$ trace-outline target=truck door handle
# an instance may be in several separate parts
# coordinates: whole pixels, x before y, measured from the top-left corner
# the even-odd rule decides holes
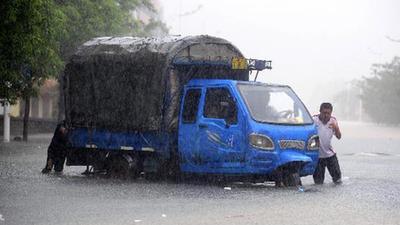
[[[199,128],[208,128],[208,125],[206,124],[200,123],[199,126]]]

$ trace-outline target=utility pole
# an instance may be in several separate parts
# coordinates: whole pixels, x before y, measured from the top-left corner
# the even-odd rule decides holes
[[[3,122],[4,120],[3,129],[4,127],[3,133],[4,139],[3,137],[3,142],[10,142],[10,119],[9,110],[9,106],[8,102],[4,101],[3,104],[4,113],[3,114]]]

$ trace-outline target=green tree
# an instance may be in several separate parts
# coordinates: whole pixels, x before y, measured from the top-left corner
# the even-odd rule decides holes
[[[43,79],[53,75],[56,75],[61,67],[62,63],[57,51],[58,39],[57,35],[59,32],[56,28],[60,25],[57,17],[60,14],[54,10],[54,6],[52,0],[34,0],[30,1],[18,0],[4,0],[0,5],[0,42],[0,65],[2,76],[0,88],[0,98],[6,99],[10,102],[14,102],[16,98],[28,93],[32,86],[40,83]]]
[[[28,1],[22,0],[3,0],[0,6],[1,15],[0,22],[0,47],[1,51],[0,58],[0,67],[2,75],[0,86],[0,97],[9,102],[13,102],[19,97],[25,99],[25,105],[29,106],[30,102],[30,97],[37,93],[37,87],[41,85],[43,81],[49,77],[57,75],[62,66],[62,62],[57,50],[60,21],[60,13],[56,9],[52,0],[32,0]],[[23,138],[27,141],[27,128],[29,111],[29,107],[25,107],[24,126]]]
[[[362,90],[361,99],[362,97],[364,110],[375,122],[389,124],[400,124],[400,57],[394,57],[390,63],[380,64],[374,64],[372,67],[372,72],[373,76],[369,78],[364,77],[360,83]]]

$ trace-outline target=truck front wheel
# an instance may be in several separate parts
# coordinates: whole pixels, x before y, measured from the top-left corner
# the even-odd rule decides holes
[[[281,167],[277,170],[277,174],[275,182],[277,187],[278,186],[290,187],[297,186],[302,186],[302,184],[300,176],[300,171],[303,165],[302,163],[292,163]]]
[[[288,187],[297,186],[302,186],[302,184],[299,173],[297,172],[293,173],[289,173],[283,176],[283,180],[282,181],[284,186]]]

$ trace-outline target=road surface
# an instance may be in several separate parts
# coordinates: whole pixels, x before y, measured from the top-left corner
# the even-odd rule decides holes
[[[334,142],[343,174],[343,185],[333,185],[327,172],[325,185],[314,185],[311,176],[302,179],[306,192],[301,192],[294,188],[277,188],[269,183],[256,184],[244,183],[228,183],[224,184],[193,180],[177,183],[170,181],[148,181],[144,179],[128,180],[109,179],[99,176],[83,176],[84,167],[67,167],[63,174],[42,175],[40,171],[45,163],[46,151],[51,135],[33,135],[28,143],[14,141],[0,144],[0,225],[57,224],[107,225],[114,224],[140,225],[167,224],[173,225],[200,224],[292,224],[400,224],[400,128],[391,128],[373,125],[347,122],[342,124],[343,139]]]

